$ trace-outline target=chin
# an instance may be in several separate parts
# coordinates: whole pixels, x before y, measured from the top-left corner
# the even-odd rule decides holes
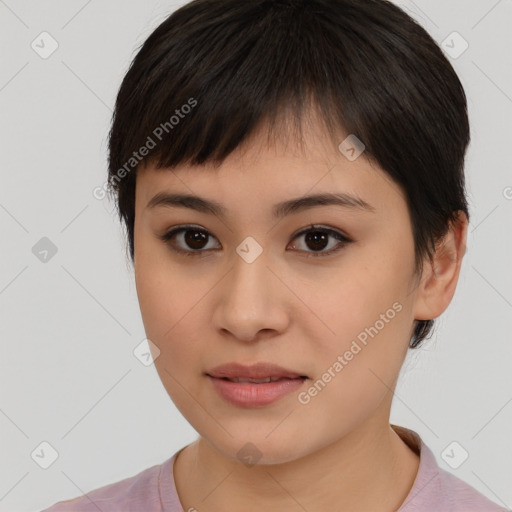
[[[268,435],[271,429],[261,429],[261,432],[253,432],[250,436],[247,432],[233,433],[233,437],[226,435],[220,439],[206,438],[203,434],[202,436],[216,452],[228,459],[240,462],[249,467],[282,464],[292,462],[315,451],[313,444],[300,441],[300,436],[292,433],[276,432]]]

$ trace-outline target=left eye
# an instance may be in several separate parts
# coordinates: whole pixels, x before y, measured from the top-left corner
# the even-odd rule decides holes
[[[206,230],[195,226],[182,226],[171,230],[160,237],[173,251],[189,256],[197,256],[209,250],[221,248],[219,243],[216,247],[208,247],[210,241],[218,240]],[[306,256],[327,256],[340,250],[346,245],[354,241],[339,232],[329,228],[312,226],[296,234],[293,239],[294,240],[304,237],[304,242],[309,250],[296,247],[296,243],[292,243],[292,248],[306,253]],[[181,244],[175,244],[179,240]],[[332,245],[333,241],[338,241]]]
[[[339,232],[329,228],[310,226],[310,227],[302,231],[295,236],[294,239],[305,236],[304,242],[308,248],[312,250],[311,252],[307,250],[298,249],[308,254],[305,256],[326,256],[334,253],[342,249],[346,245],[354,241]],[[329,249],[325,250],[329,245],[329,238],[337,240],[338,242],[331,245]]]

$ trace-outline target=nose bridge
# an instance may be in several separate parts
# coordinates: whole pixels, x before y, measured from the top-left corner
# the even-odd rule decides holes
[[[228,278],[229,284],[226,297],[226,301],[231,303],[232,307],[240,309],[245,314],[247,308],[254,310],[260,309],[266,304],[270,303],[270,278],[271,274],[267,267],[268,263],[268,259],[264,251],[253,260],[247,259],[237,251],[236,255],[233,259],[233,267],[230,278]]]
[[[241,243],[233,259],[233,266],[221,290],[221,296],[217,303],[214,318],[217,328],[228,330],[237,338],[251,341],[261,329],[279,330],[285,327],[286,321],[286,315],[278,296],[280,292],[276,286],[275,278],[267,266],[271,265],[266,252],[262,251],[254,258],[254,251],[249,259],[248,257],[255,248],[248,248]],[[242,255],[238,254],[242,248]]]

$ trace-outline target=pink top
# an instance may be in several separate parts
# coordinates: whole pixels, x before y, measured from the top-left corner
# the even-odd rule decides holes
[[[86,495],[69,500],[59,502],[41,512],[127,512],[183,512],[176,489],[173,474],[173,463],[180,449],[173,456],[162,463],[148,468],[133,476],[91,491]],[[410,492],[397,512],[512,512],[491,501],[472,487],[457,477],[439,467],[432,452],[423,442],[419,435],[410,429],[393,425],[395,431],[420,457],[419,469]]]

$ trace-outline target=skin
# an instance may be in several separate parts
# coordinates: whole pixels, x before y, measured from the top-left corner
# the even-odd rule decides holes
[[[389,425],[392,396],[412,333],[414,320],[437,318],[448,306],[455,291],[466,241],[467,219],[462,213],[441,242],[432,262],[425,260],[421,278],[414,273],[414,247],[411,223],[403,192],[379,167],[362,156],[349,162],[314,121],[305,126],[305,151],[293,142],[268,145],[263,128],[227,158],[220,167],[182,165],[174,169],[159,170],[150,164],[138,171],[134,234],[136,287],[146,334],[160,352],[153,351],[156,369],[172,401],[200,436],[180,452],[174,464],[176,486],[183,508],[209,512],[278,510],[392,511],[398,509],[410,492],[420,460]],[[306,390],[329,369],[366,327],[372,326],[396,301],[403,307],[308,404],[300,404],[296,391],[267,406],[250,409],[237,407],[223,400],[203,373],[222,363],[269,361],[310,377],[301,390]],[[346,192],[357,195],[375,208],[370,212],[327,204],[293,214],[278,221],[271,216],[274,203],[318,192]],[[190,193],[219,202],[229,210],[226,218],[181,207],[146,208],[151,198],[160,191]],[[175,252],[159,236],[181,224],[195,224],[210,234],[206,252],[190,257]],[[354,240],[329,256],[307,257],[316,251],[305,235],[293,236],[313,223],[336,230]],[[250,235],[264,250],[250,265],[236,253],[237,246]],[[236,454],[248,441],[256,446],[262,456],[256,465],[247,467]],[[173,245],[193,251],[180,235]],[[324,252],[340,243],[330,235]]]

